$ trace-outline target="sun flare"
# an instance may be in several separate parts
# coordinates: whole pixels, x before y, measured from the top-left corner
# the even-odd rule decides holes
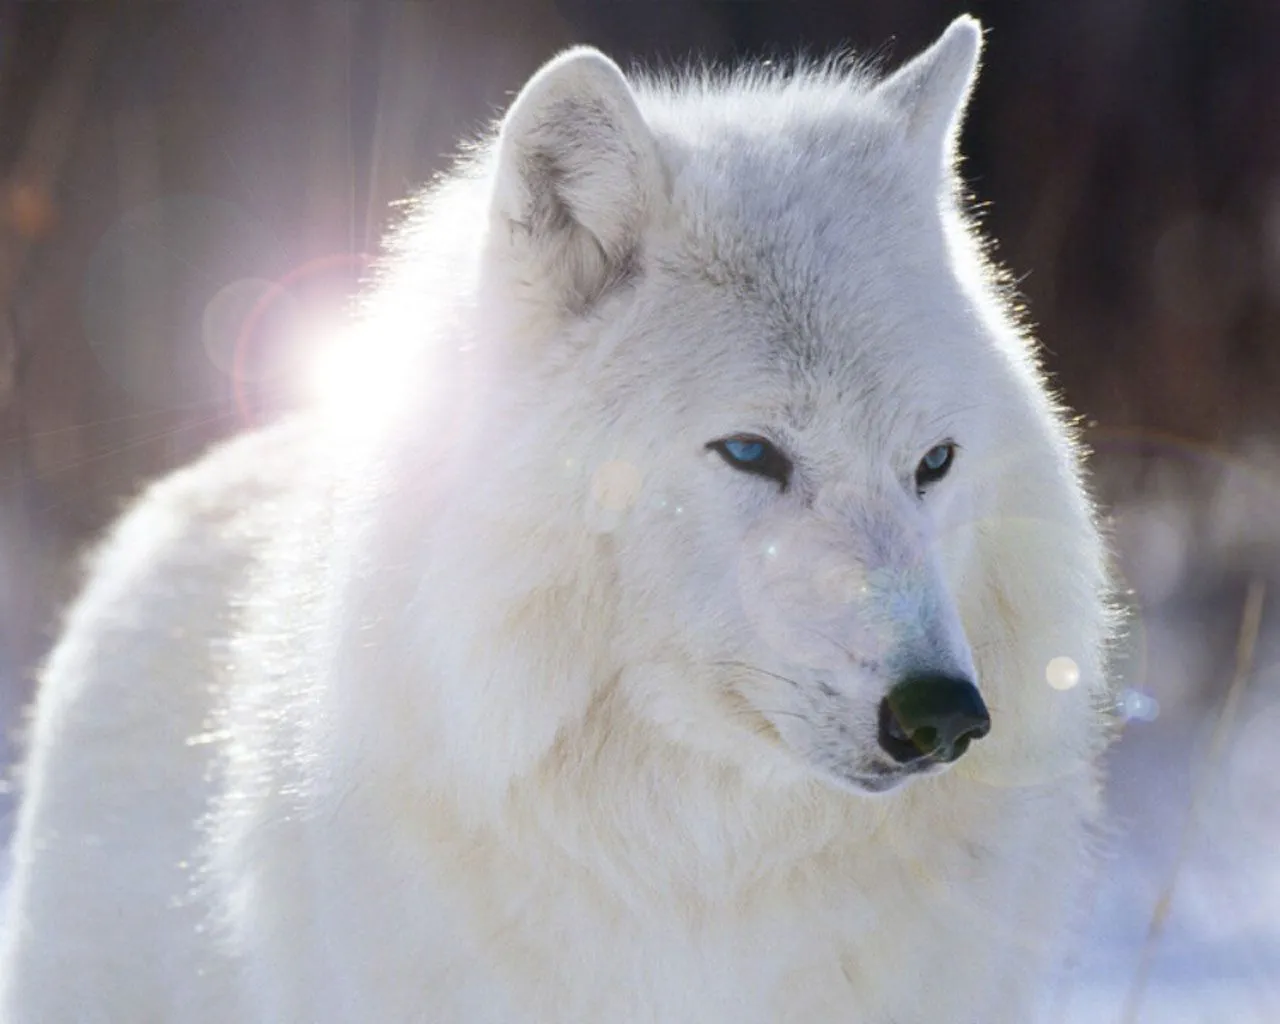
[[[374,331],[370,324],[321,328],[309,333],[305,388],[308,401],[327,415],[345,420],[372,421],[394,406],[402,389],[419,382],[420,348],[412,334],[400,331]]]

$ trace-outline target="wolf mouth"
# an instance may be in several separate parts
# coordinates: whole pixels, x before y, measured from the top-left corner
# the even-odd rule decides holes
[[[946,762],[932,758],[924,758],[907,765],[888,766],[876,763],[862,764],[855,767],[830,769],[831,773],[842,787],[861,793],[884,794],[899,788],[916,778],[941,774],[949,766]]]

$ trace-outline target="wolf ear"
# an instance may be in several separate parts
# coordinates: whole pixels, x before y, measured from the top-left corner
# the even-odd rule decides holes
[[[981,24],[972,16],[962,15],[954,20],[933,45],[900,68],[877,86],[873,93],[890,109],[905,120],[907,138],[914,146],[936,150],[945,169],[951,163],[960,126],[977,73],[982,45]]]
[[[664,191],[662,168],[655,141],[621,72],[615,63],[593,48],[578,47],[561,54],[539,70],[518,95],[502,123],[498,138],[491,220],[496,245],[507,247],[516,264],[515,280],[535,299],[552,301],[565,311],[581,311],[634,271],[642,233]]]

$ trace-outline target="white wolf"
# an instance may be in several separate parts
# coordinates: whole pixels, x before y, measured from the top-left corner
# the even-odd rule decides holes
[[[373,421],[318,413],[235,442],[153,488],[114,529],[43,673],[26,770],[0,996],[4,1022],[823,1022],[1023,1024],[1079,891],[1106,727],[1107,568],[1074,441],[960,209],[954,149],[981,44],[979,24],[962,17],[925,53],[883,79],[841,63],[630,82],[599,52],[577,48],[550,62],[521,91],[492,141],[430,195],[399,235],[366,316],[370,346],[408,340],[417,348]]]

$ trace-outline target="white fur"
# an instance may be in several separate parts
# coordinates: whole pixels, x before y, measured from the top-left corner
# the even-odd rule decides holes
[[[15,851],[14,909],[0,954],[0,1018],[9,1024],[81,1021],[784,1022],[1023,1024],[1079,888],[1105,730],[1106,570],[1072,439],[957,207],[952,152],[981,43],[977,22],[960,18],[933,48],[883,83],[842,65],[629,83],[603,55],[577,49],[553,61],[520,93],[493,144],[432,193],[396,239],[368,314],[370,345],[415,340],[422,363],[373,422],[324,414],[241,439],[151,489],[107,540],[46,668],[35,714]],[[896,679],[919,668],[976,673],[994,728],[951,768],[870,796],[858,780],[878,764],[874,709]],[[796,463],[789,488],[732,469],[705,444],[743,430],[772,437]],[[946,437],[962,445],[954,470],[920,498],[911,480],[921,455]],[[1077,687],[1050,688],[1045,665],[1063,655],[1080,666]]]

